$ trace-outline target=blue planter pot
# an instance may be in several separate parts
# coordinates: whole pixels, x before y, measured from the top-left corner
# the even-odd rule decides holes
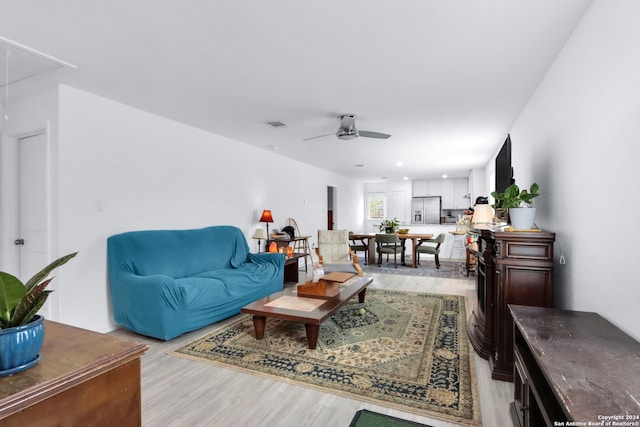
[[[5,376],[26,370],[36,364],[40,358],[39,354],[44,340],[44,316],[36,315],[32,321],[28,324],[16,327],[4,329],[0,329],[0,376]]]

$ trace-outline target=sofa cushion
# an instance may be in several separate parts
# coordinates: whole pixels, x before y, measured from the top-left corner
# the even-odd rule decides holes
[[[244,236],[238,228],[230,226],[217,226],[200,229],[190,230],[153,230],[129,232],[113,236],[109,239],[110,248],[113,252],[118,254],[118,260],[122,266],[132,273],[141,276],[158,274],[176,278],[189,277],[204,271],[220,268],[226,268],[246,262],[249,252],[249,248]]]

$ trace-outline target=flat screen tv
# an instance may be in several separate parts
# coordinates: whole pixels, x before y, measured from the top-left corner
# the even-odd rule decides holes
[[[514,182],[513,175],[513,169],[511,163],[511,142],[510,135],[508,135],[500,150],[495,160],[495,190],[498,194],[504,192],[507,187]]]

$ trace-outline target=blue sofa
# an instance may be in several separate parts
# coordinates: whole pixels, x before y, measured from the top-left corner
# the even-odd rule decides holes
[[[284,256],[280,254],[250,253],[248,244],[240,229],[232,226],[214,226],[195,230],[155,230],[127,232],[109,237],[107,243],[107,257],[109,284],[115,322],[123,327],[140,334],[167,340],[237,314],[242,306],[282,289],[284,278]]]

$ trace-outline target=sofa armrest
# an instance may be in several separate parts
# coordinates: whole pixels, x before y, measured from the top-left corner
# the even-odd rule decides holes
[[[112,298],[116,299],[118,303],[130,305],[132,309],[140,308],[139,304],[143,304],[147,307],[151,307],[155,303],[162,302],[161,307],[169,305],[173,310],[183,306],[182,295],[174,278],[164,275],[156,275],[142,276],[131,273],[119,273],[116,278],[110,278],[110,286]]]
[[[260,264],[274,264],[280,268],[284,268],[285,258],[283,254],[279,253],[268,253],[249,253],[248,261],[253,263]]]

